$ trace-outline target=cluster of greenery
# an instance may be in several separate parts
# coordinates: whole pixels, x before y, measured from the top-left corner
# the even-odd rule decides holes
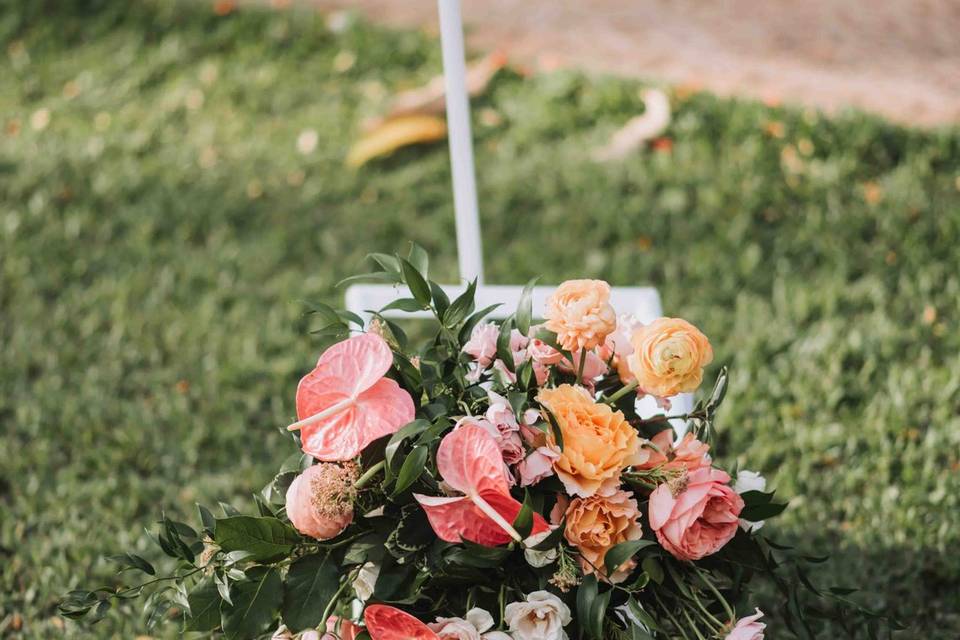
[[[336,281],[358,270],[368,251],[394,252],[412,239],[431,250],[435,279],[453,281],[456,275],[448,160],[444,145],[408,150],[355,173],[342,165],[363,117],[376,113],[390,91],[418,85],[440,70],[438,43],[422,33],[384,31],[353,21],[334,31],[320,14],[246,11],[219,17],[202,5],[14,2],[0,14],[0,118],[0,448],[0,634],[15,637],[92,634],[56,615],[61,593],[96,580],[117,585],[116,566],[100,556],[122,546],[160,561],[142,527],[164,509],[176,521],[195,518],[183,505],[221,500],[246,507],[288,452],[289,440],[275,430],[294,416],[292,389],[320,352],[304,299],[339,303]],[[659,287],[668,313],[690,319],[713,339],[718,362],[730,365],[729,391],[715,445],[742,468],[775,470],[770,483],[792,502],[772,528],[802,549],[834,548],[824,584],[867,585],[861,603],[887,609],[913,626],[901,637],[956,638],[960,631],[960,561],[954,552],[960,533],[960,132],[917,132],[857,113],[834,116],[675,91],[669,141],[616,164],[594,164],[588,153],[642,107],[637,82],[562,72],[525,77],[505,71],[475,104],[478,174],[488,281],[521,283],[538,274],[548,283],[575,276]],[[146,627],[140,609],[119,607],[95,628],[95,635],[129,637]],[[316,133],[317,146],[296,144],[305,130]]]

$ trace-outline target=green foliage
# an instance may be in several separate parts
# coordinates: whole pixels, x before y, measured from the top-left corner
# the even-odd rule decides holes
[[[440,69],[438,45],[419,33],[385,31],[355,24],[339,35],[327,32],[320,15],[243,12],[223,18],[183,6],[74,2],[75,10],[53,12],[34,2],[3,12],[0,155],[0,447],[17,453],[0,460],[0,633],[31,638],[59,633],[54,609],[61,594],[80,583],[122,584],[115,565],[96,558],[117,548],[132,548],[166,574],[177,561],[160,558],[139,526],[163,506],[227,500],[239,505],[270,478],[291,443],[273,430],[293,417],[292,389],[322,347],[351,319],[309,310],[303,299],[340,304],[333,284],[358,270],[367,252],[395,253],[409,237],[432,252],[431,279],[452,283],[456,276],[447,152],[443,145],[405,152],[359,173],[343,170],[342,159],[361,119],[381,108],[380,94],[423,81]],[[960,564],[951,550],[960,542],[960,362],[960,274],[960,139],[956,131],[914,132],[855,113],[833,118],[701,95],[674,96],[673,152],[642,152],[618,165],[595,165],[583,154],[641,108],[636,83],[563,72],[524,79],[504,73],[475,106],[497,110],[503,123],[475,127],[488,282],[557,282],[566,277],[603,277],[615,284],[659,286],[668,314],[687,317],[705,331],[731,372],[716,445],[743,468],[773,470],[771,484],[792,501],[773,531],[810,551],[825,543],[838,550],[822,583],[868,585],[856,598],[874,607],[890,606],[917,626],[901,637],[957,638]],[[120,605],[95,627],[98,635],[130,637],[146,628],[137,611]],[[148,608],[158,618],[179,616],[167,591]],[[84,590],[65,604],[89,612],[105,600]],[[318,132],[317,151],[301,155],[295,141],[306,128]],[[353,68],[337,72],[332,61],[340,51],[359,53]],[[443,318],[451,326],[473,313],[453,301]],[[36,129],[30,120],[47,108],[50,123]],[[85,628],[70,624],[66,636],[90,637]],[[658,560],[647,557],[643,568],[654,580]],[[214,586],[231,581],[226,569],[212,578]],[[13,612],[23,615],[22,631],[10,627]]]

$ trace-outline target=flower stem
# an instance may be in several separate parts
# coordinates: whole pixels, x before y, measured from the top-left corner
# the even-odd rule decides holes
[[[325,624],[332,613],[337,601],[349,584],[350,586],[362,567],[358,567],[352,572],[351,572],[341,584],[337,591],[326,606],[321,617],[321,624]]]
[[[634,380],[623,387],[612,395],[602,401],[606,403],[612,405],[628,393],[634,390],[638,387],[638,382]]]
[[[358,490],[364,488],[385,466],[385,460],[382,460],[372,466],[362,474],[360,478],[354,483],[354,488]]]
[[[701,570],[697,568],[697,573],[720,602],[722,605],[731,622],[736,622],[736,614],[730,605],[713,584]]]
[[[580,357],[577,374],[576,381],[578,385],[582,383],[583,372],[585,367],[586,355],[586,349],[581,347],[580,353]]]

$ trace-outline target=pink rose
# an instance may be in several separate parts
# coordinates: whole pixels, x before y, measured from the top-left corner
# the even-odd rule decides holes
[[[354,484],[359,475],[357,466],[354,462],[338,463],[321,462],[310,467],[294,479],[286,492],[286,512],[293,526],[302,534],[321,540],[325,540],[335,537],[353,521],[353,502],[356,492]]]
[[[519,426],[515,415],[511,406],[506,398],[492,391],[488,391],[488,396],[490,404],[485,414],[486,419],[498,429],[503,434],[518,430]]]
[[[524,487],[536,484],[542,480],[553,475],[553,461],[559,457],[559,453],[548,447],[544,446],[536,449],[520,462],[518,469],[520,476],[520,486]]]
[[[530,328],[529,334],[531,337],[527,345],[527,355],[531,360],[533,369],[538,386],[542,386],[546,381],[549,374],[549,367],[558,364],[563,358],[562,353],[541,340],[533,337],[540,330],[541,324]]]
[[[725,640],[764,640],[764,634],[765,624],[757,621],[764,615],[758,607],[754,615],[742,618],[737,622],[735,626],[727,636]]]
[[[491,323],[486,323],[475,326],[472,332],[470,340],[464,345],[463,351],[475,359],[482,369],[488,367],[493,361],[496,355],[497,345],[497,339],[499,335],[499,328],[495,325]]]
[[[649,520],[660,544],[675,557],[681,560],[698,560],[716,552],[734,537],[738,528],[739,515],[744,507],[744,501],[728,484],[731,478],[723,471],[707,467],[703,467],[689,473],[680,486],[674,482],[661,484],[652,492],[649,502]]]

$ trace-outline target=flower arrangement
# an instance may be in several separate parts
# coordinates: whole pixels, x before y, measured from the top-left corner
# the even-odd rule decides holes
[[[850,589],[819,589],[807,575],[807,565],[822,559],[801,556],[759,534],[762,524],[785,509],[756,472],[721,469],[710,456],[716,413],[724,397],[727,374],[720,368],[712,393],[687,415],[642,417],[635,412],[638,396],[651,395],[666,410],[673,395],[698,389],[714,354],[707,336],[686,320],[664,317],[644,325],[612,308],[609,285],[599,280],[571,280],[559,286],[536,323],[528,285],[515,312],[500,323],[486,321],[493,308],[474,309],[475,282],[452,302],[428,276],[426,254],[415,245],[407,257],[373,254],[382,270],[372,276],[411,291],[365,321],[354,314],[317,305],[323,335],[334,340],[296,389],[296,421],[286,428],[298,448],[256,498],[257,514],[245,515],[223,503],[219,515],[198,504],[200,528],[162,517],[156,539],[163,552],[177,561],[176,572],[137,585],[72,591],[60,603],[63,615],[97,621],[117,602],[145,594],[149,623],[181,617],[185,630],[238,638],[354,639],[563,640],[568,638],[757,640],[764,637],[764,614],[751,603],[751,583],[765,577],[781,598],[783,625],[798,637],[813,637],[821,618],[832,618],[851,633],[877,633],[882,617],[849,600]],[[415,350],[400,325],[381,314],[388,309],[432,312],[434,334]],[[136,554],[113,556],[122,567],[155,576],[155,566]]]

